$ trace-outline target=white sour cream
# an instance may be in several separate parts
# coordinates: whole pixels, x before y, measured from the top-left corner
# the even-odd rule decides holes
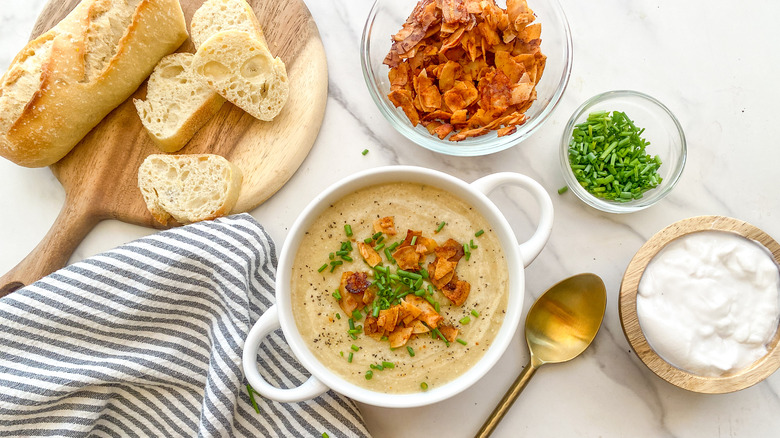
[[[675,366],[701,376],[716,376],[743,369],[767,353],[766,345],[772,339],[777,328],[780,311],[780,271],[768,251],[758,243],[731,233],[718,231],[704,231],[690,234],[671,242],[656,255],[646,269],[639,283],[637,302],[637,309],[640,326],[651,347],[663,358]]]

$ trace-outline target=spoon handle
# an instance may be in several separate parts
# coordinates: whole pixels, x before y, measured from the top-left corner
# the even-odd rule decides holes
[[[537,369],[532,360],[528,364],[516,379],[499,403],[482,426],[474,438],[486,438],[490,436],[496,427],[515,401]]]

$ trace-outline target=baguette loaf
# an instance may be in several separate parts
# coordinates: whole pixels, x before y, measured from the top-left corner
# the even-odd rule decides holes
[[[190,25],[191,38],[197,50],[206,40],[216,33],[228,30],[236,30],[246,32],[259,41],[267,48],[267,44],[261,27],[254,11],[245,0],[207,0],[202,6],[197,9],[192,18]]]
[[[260,120],[269,121],[280,113],[289,95],[289,85],[285,64],[277,57],[273,57],[264,44],[246,32],[233,30],[229,30],[216,33],[207,39],[198,49],[192,62],[193,71],[202,78],[213,89],[229,101]]]
[[[240,169],[221,156],[209,154],[177,155],[156,154],[148,156],[139,168],[138,183],[148,209],[158,222],[166,224],[171,217],[182,224],[211,219],[228,214],[235,205],[239,195],[243,178]]]
[[[192,73],[191,64],[194,55],[190,53],[176,53],[167,56],[161,60],[148,80],[146,100],[133,99],[134,104],[144,126],[159,148],[166,152],[174,152],[182,148],[203,125],[215,114],[219,111],[225,100]]]
[[[185,19],[178,0],[83,0],[77,7],[52,29],[30,42],[16,57],[0,82],[0,155],[22,166],[39,167],[50,165],[62,158],[95,126],[111,111],[129,97],[148,76],[162,57],[172,52],[187,39]]]

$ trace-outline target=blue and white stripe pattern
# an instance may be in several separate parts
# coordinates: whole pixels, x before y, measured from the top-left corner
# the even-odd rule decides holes
[[[242,345],[251,326],[273,302],[276,256],[273,241],[252,217],[245,214],[161,232],[67,267],[0,300],[0,436],[98,436],[169,437],[187,436],[318,437],[325,432],[331,437],[366,437],[370,435],[354,402],[331,391],[309,402],[290,404],[275,403],[254,394],[260,413],[255,411],[246,388],[241,366]],[[280,387],[299,385],[309,376],[292,355],[279,330],[265,341],[257,358],[262,376]]]

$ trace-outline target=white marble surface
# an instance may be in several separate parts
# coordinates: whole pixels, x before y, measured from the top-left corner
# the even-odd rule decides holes
[[[451,158],[417,148],[391,129],[370,100],[360,72],[358,45],[370,1],[307,1],[321,31],[329,62],[330,96],[322,129],[311,153],[287,186],[252,213],[281,245],[295,216],[325,185],[361,169],[390,164],[414,164],[445,171],[468,181],[495,171],[519,171],[539,181],[552,196],[557,215],[549,245],[526,271],[526,310],[537,294],[564,277],[586,271],[598,273],[607,284],[609,300],[604,325],[591,349],[571,363],[542,367],[493,436],[584,437],[663,436],[686,437],[776,437],[780,428],[780,373],[749,389],[727,395],[704,395],[683,391],[659,379],[640,362],[623,336],[616,307],[622,273],[636,250],[655,232],[678,219],[705,214],[729,215],[752,223],[780,240],[780,150],[776,128],[780,115],[780,68],[779,2],[757,0],[744,6],[723,0],[589,1],[562,0],[573,32],[575,55],[570,85],[554,114],[531,139],[510,150],[480,158]],[[555,192],[564,183],[558,167],[557,149],[562,129],[572,111],[585,99],[609,89],[633,89],[650,94],[665,103],[680,118],[689,142],[689,161],[677,188],[660,205],[631,215],[610,215],[588,208],[570,193],[560,196]],[[370,428],[376,437],[472,436],[529,357],[520,334],[490,375],[462,394],[438,405],[410,410],[393,410],[362,406]],[[0,159],[0,199],[5,213],[0,217],[0,271],[5,272],[22,259],[46,233],[64,201],[64,193],[48,169],[24,169]],[[1,0],[0,15],[0,72],[22,46],[44,1],[40,0]],[[153,231],[106,220],[93,230],[74,254],[71,263]],[[533,230],[534,214],[523,207],[531,202],[519,191],[508,190],[493,197],[506,214],[521,239]]]

